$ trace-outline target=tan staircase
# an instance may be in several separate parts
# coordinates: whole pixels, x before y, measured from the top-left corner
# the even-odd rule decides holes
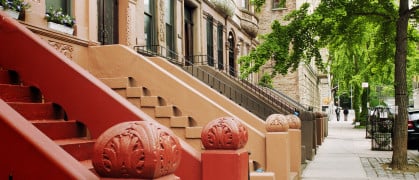
[[[142,87],[138,86],[134,79],[129,77],[117,77],[113,78],[100,78],[100,80],[110,87],[116,92],[127,99],[130,102],[139,108],[148,115],[157,121],[161,124],[171,129],[178,137],[182,138],[187,141],[190,145],[196,149],[201,149],[201,133],[202,127],[196,125],[196,124],[192,117],[185,115],[183,115],[180,109],[174,105],[168,104],[164,98],[159,96],[153,95],[146,87]]]
[[[74,120],[67,119],[65,112],[60,106],[44,99],[39,89],[21,83],[19,79],[18,74],[13,71],[2,69],[0,67],[0,98],[4,100],[8,104],[41,131],[45,134],[76,159],[80,161],[90,169],[92,168],[91,162],[90,160],[92,156],[94,141],[87,137],[87,131],[84,125]]]

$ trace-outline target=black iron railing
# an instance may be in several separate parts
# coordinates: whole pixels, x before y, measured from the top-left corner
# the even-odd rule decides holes
[[[282,98],[273,93],[269,90],[258,85],[254,85],[246,80],[237,78],[237,75],[235,70],[227,65],[226,67],[221,63],[216,62],[214,58],[206,55],[198,55],[182,57],[181,58],[173,51],[159,45],[152,45],[148,46],[134,46],[134,50],[141,54],[148,56],[160,56],[172,63],[182,67],[189,73],[207,84],[238,104],[255,113],[259,112],[258,116],[263,119],[264,119],[271,114],[276,113],[272,108],[267,108],[265,104],[262,104],[252,99],[242,92],[231,86],[227,83],[209,73],[204,69],[199,67],[199,65],[206,65],[210,66],[226,75],[236,82],[240,84],[253,94],[257,95],[268,103],[288,113],[292,113],[297,110],[307,110],[303,106],[284,95]],[[284,101],[288,101],[292,102],[292,105],[282,102]],[[184,67],[190,67],[189,69]]]

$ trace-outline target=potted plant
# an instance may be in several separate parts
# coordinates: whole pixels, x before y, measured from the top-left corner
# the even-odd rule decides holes
[[[19,16],[23,14],[24,13],[26,9],[30,8],[30,5],[22,0],[0,0],[0,6],[2,6],[3,10],[10,16],[15,19],[19,19]]]
[[[63,8],[55,9],[51,7],[47,10],[45,17],[48,23],[48,27],[52,29],[60,31],[72,35],[74,31],[75,19],[75,18],[70,16],[70,15],[64,13],[62,9]]]

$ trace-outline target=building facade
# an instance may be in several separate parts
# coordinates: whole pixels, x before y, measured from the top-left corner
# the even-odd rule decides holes
[[[295,72],[290,72],[285,75],[277,75],[273,80],[273,87],[287,95],[307,108],[316,111],[320,111],[323,106],[329,106],[330,102],[326,99],[330,99],[329,77],[324,80],[324,73],[317,69],[313,61],[309,64],[301,63]],[[257,14],[260,18],[259,29],[259,34],[265,34],[271,32],[270,26],[274,20],[278,20],[281,24],[286,24],[287,22],[283,20],[284,16],[294,10],[298,9],[304,3],[311,3],[310,10],[311,13],[320,2],[319,0],[268,0],[262,8],[261,12]],[[268,63],[260,73],[271,72],[270,67],[274,66]],[[322,51],[323,58],[327,60],[327,51]]]
[[[95,45],[122,44],[131,47],[136,47],[141,50],[152,51],[164,56],[169,56],[184,64],[207,64],[235,76],[239,75],[237,58],[246,54],[259,43],[255,39],[258,32],[258,19],[254,14],[254,9],[248,0],[230,0],[226,1],[210,0],[129,0],[125,1],[111,0],[84,1],[66,0],[57,1],[51,0],[29,0],[30,8],[26,10],[21,22],[69,57],[75,61],[82,64],[87,59],[87,54],[84,48]],[[49,28],[45,15],[49,7],[62,8],[64,12],[75,18],[74,34],[63,34]]]

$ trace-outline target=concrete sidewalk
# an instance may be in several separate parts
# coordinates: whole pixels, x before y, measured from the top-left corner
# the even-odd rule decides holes
[[[329,124],[328,135],[322,145],[318,148],[317,153],[312,161],[308,163],[302,174],[302,179],[305,180],[346,179],[354,180],[377,179],[404,179],[419,180],[419,172],[415,173],[407,172],[396,173],[384,170],[381,166],[382,163],[389,162],[391,161],[392,151],[371,151],[371,139],[365,139],[365,129],[354,129],[351,121],[342,121],[337,122],[334,118]],[[415,158],[419,157],[417,150],[408,150],[409,161],[415,163],[419,163]]]

